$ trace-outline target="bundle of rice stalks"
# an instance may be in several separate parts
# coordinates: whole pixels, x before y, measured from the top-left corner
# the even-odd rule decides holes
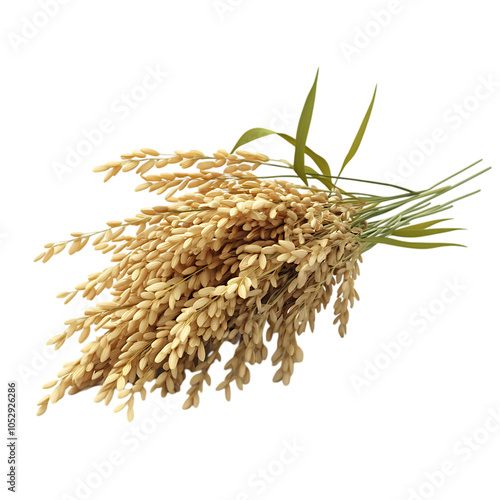
[[[265,129],[252,129],[243,135],[231,153],[221,149],[209,156],[197,150],[164,154],[148,148],[136,150],[93,170],[105,173],[105,182],[120,172],[135,171],[143,179],[136,191],[145,190],[164,196],[166,203],[141,210],[135,217],[109,222],[104,230],[90,233],[72,233],[71,240],[47,244],[44,252],[35,259],[45,262],[68,247],[70,255],[80,250],[91,240],[96,250],[111,254],[111,266],[89,275],[88,280],[59,295],[67,303],[78,294],[91,301],[108,289],[114,299],[89,308],[83,317],[66,320],[67,329],[47,342],[58,350],[69,337],[77,333],[82,344],[94,329],[100,335],[83,346],[81,358],[65,364],[57,379],[43,388],[55,388],[39,402],[39,416],[67,393],[72,394],[99,385],[95,400],[109,404],[115,394],[124,401],[114,411],[128,407],[127,416],[132,421],[135,394],[145,398],[147,383],[152,391],[160,389],[162,396],[178,392],[189,372],[193,373],[184,408],[197,407],[204,384],[210,384],[209,368],[221,358],[220,349],[224,343],[235,345],[234,354],[226,363],[227,375],[218,386],[229,400],[233,381],[240,390],[250,379],[249,366],[267,359],[267,343],[277,335],[276,349],[271,358],[278,367],[273,380],[288,385],[296,363],[304,358],[296,338],[308,328],[314,329],[315,313],[327,306],[336,287],[335,319],[340,335],[345,336],[350,308],[358,297],[354,287],[363,253],[377,243],[419,248],[432,248],[453,243],[416,242],[411,239],[457,229],[433,227],[444,219],[416,223],[412,221],[449,209],[454,200],[436,205],[430,201],[484,172],[477,173],[451,186],[443,183],[477,164],[471,166],[420,192],[388,184],[399,193],[389,196],[349,192],[338,187],[343,169],[356,153],[369,120],[375,94],[338,176],[332,176],[327,161],[306,146],[317,82],[317,76],[300,117],[296,138],[283,134],[277,134],[295,146],[295,161],[271,160],[266,155],[238,149],[248,142],[275,132]],[[258,176],[267,165],[284,169],[284,176]],[[305,165],[306,154],[316,163],[319,171]],[[309,185],[310,180],[321,182],[323,187]],[[183,171],[173,171],[171,166],[178,164]]]

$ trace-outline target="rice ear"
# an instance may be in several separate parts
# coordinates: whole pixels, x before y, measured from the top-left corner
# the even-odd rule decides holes
[[[276,333],[279,341],[271,362],[279,365],[280,380],[288,384],[295,364],[304,358],[296,339],[309,325],[313,327],[316,312],[328,304],[335,281],[339,281],[339,302],[335,306],[336,321],[343,336],[348,318],[347,310],[356,297],[353,285],[359,268],[353,264],[359,257],[362,245],[357,239],[359,231],[350,232],[349,220],[360,206],[343,202],[341,195],[310,188],[298,190],[293,183],[280,179],[260,179],[252,171],[270,159],[265,155],[243,151],[231,155],[220,149],[209,159],[200,150],[176,151],[163,162],[153,149],[144,148],[122,156],[125,161],[107,163],[107,172],[136,170],[145,182],[139,187],[164,196],[165,204],[157,203],[122,221],[108,221],[106,229],[92,233],[73,233],[73,240],[49,245],[43,260],[48,260],[58,245],[69,245],[71,254],[83,248],[83,242],[92,241],[94,249],[111,255],[111,266],[92,274],[72,292],[61,293],[60,298],[72,298],[78,293],[92,301],[106,290],[111,290],[112,300],[106,299],[87,309],[83,317],[67,320],[67,330],[51,339],[57,348],[76,333],[83,343],[94,328],[100,334],[83,345],[81,358],[66,364],[59,373],[59,379],[44,386],[52,389],[50,401],[57,402],[67,391],[71,394],[92,386],[101,386],[95,400],[109,404],[115,394],[129,399],[115,407],[116,412],[127,407],[127,419],[133,419],[133,395],[138,391],[144,399],[147,383],[164,396],[180,391],[188,372],[193,372],[184,408],[197,407],[204,386],[210,384],[209,368],[222,358],[219,353],[222,344],[234,344],[234,354],[225,364],[228,374],[220,386],[228,399],[232,383],[241,389],[251,380],[249,366],[267,359],[266,331]],[[171,159],[185,169],[175,172],[161,170]]]

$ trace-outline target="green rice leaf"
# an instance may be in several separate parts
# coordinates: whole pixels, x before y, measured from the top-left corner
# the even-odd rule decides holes
[[[459,230],[464,230],[464,228],[442,228],[420,229],[416,229],[408,227],[407,228],[403,228],[396,230],[391,233],[393,236],[404,237],[422,237],[454,231]]]
[[[458,244],[452,243],[442,243],[420,242],[410,242],[398,240],[393,239],[385,237],[375,237],[371,238],[367,238],[362,240],[369,243],[377,244],[379,243],[401,247],[419,249],[430,249],[439,247],[452,246],[465,247],[465,245]]]
[[[307,146],[305,148],[305,152],[314,162],[318,167],[324,176],[331,177],[331,172],[330,167],[327,161],[323,157],[316,153]],[[286,134],[282,133],[278,133],[278,135],[294,146],[296,145],[296,139]],[[331,182],[328,183],[333,186]]]
[[[325,185],[329,190],[333,190],[334,186],[329,177],[325,177],[320,174],[310,167],[309,166],[305,166],[305,173],[316,179]]]
[[[271,130],[264,128],[252,128],[244,133],[237,142],[231,151],[231,155],[233,153],[242,146],[248,143],[266,136],[273,134],[278,134]]]
[[[307,97],[300,117],[297,129],[294,162],[293,167],[296,173],[303,181],[308,186],[307,178],[305,172],[305,155],[306,143],[312,117],[314,107],[319,69],[318,70],[314,82]]]
[[[374,92],[371,102],[367,110],[360,127],[357,133],[349,151],[345,158],[339,173],[338,176],[339,178],[345,167],[354,156],[358,149],[362,140],[367,126],[370,118],[376,94],[377,90],[377,86],[376,85]]]
[[[284,133],[280,133],[264,128],[253,128],[244,133],[230,152],[233,153],[242,146],[257,139],[273,134],[277,135],[295,147],[297,143],[296,139],[289,135]],[[334,186],[330,179],[331,175],[330,167],[327,161],[321,156],[306,146],[305,152],[314,162],[317,165],[321,172],[326,177],[317,177],[328,189],[333,189]]]
[[[448,219],[440,219],[429,221],[424,222],[416,224],[406,226],[405,229],[417,229],[415,230],[421,229],[425,229],[434,225],[439,224],[437,223],[448,221],[453,219],[450,218],[446,218]]]

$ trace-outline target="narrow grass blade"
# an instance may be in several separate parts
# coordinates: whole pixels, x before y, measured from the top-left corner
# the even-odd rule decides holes
[[[300,117],[297,129],[294,162],[293,167],[296,173],[303,181],[307,186],[307,178],[305,174],[305,155],[306,143],[312,117],[314,107],[319,69],[318,70],[314,82],[307,97]]]
[[[316,153],[307,146],[305,148],[305,152],[314,162],[318,167],[323,175],[331,177],[331,172],[330,167],[327,161],[323,157]],[[297,142],[295,138],[283,133],[278,133],[278,135],[284,139],[291,144],[295,146]]]
[[[353,142],[349,151],[343,162],[342,166],[338,175],[339,176],[341,175],[345,167],[355,155],[359,147],[364,135],[367,126],[370,118],[377,90],[377,86],[376,85],[374,92],[371,102],[367,110],[360,127]]]
[[[242,146],[248,143],[266,136],[277,133],[273,131],[265,128],[252,128],[244,133],[237,142],[231,151],[231,155],[233,153]]]
[[[309,166],[305,166],[305,173],[310,176],[316,179],[325,185],[329,190],[333,190],[334,186],[330,179],[330,178],[325,177],[321,174],[320,174],[310,167]]]
[[[277,135],[295,147],[297,143],[296,139],[289,135],[288,134],[276,132],[269,129],[261,128],[253,128],[244,133],[230,152],[233,153],[242,146],[248,143],[263,137],[274,134]],[[329,178],[331,175],[330,167],[327,161],[321,156],[306,146],[305,148],[305,152],[314,162],[318,167],[324,176],[329,177],[318,179],[329,189],[333,189],[333,184]]]
[[[459,230],[464,230],[464,228],[441,228],[419,229],[402,228],[397,230],[396,230],[391,233],[393,236],[411,238],[418,237],[422,237],[454,231]]]
[[[384,244],[396,246],[401,247],[417,249],[429,249],[448,246],[452,246],[465,247],[465,245],[458,244],[452,243],[442,243],[420,242],[410,242],[398,240],[393,239],[385,237],[375,237],[363,239],[363,241],[374,244]]]
[[[406,226],[404,229],[413,229],[417,230],[422,229],[426,229],[441,222],[452,220],[451,218],[446,218],[448,219],[439,219],[420,223]]]

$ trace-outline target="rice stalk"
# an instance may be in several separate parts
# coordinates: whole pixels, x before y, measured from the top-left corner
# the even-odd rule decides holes
[[[243,144],[273,132],[266,129],[251,129],[241,137],[232,153],[220,149],[208,156],[196,149],[163,154],[149,147],[134,151],[93,169],[104,174],[105,183],[121,172],[135,172],[141,180],[135,191],[147,190],[163,197],[160,203],[123,220],[107,222],[105,229],[92,232],[76,232],[67,240],[47,244],[35,261],[46,262],[66,249],[72,255],[91,243],[94,249],[110,256],[111,266],[88,275],[88,280],[57,296],[67,303],[79,296],[92,302],[107,289],[113,298],[88,308],[83,316],[65,321],[66,329],[47,341],[57,350],[74,334],[83,345],[81,358],[64,364],[57,379],[43,386],[52,392],[39,401],[39,415],[64,396],[97,386],[95,401],[109,404],[115,395],[123,401],[114,408],[116,412],[127,408],[127,419],[133,420],[134,397],[158,390],[163,397],[180,391],[186,377],[191,377],[184,408],[197,407],[204,385],[211,385],[210,367],[221,359],[220,348],[224,343],[234,345],[233,356],[225,362],[226,378],[217,385],[229,401],[233,385],[240,389],[250,381],[250,366],[268,359],[268,343],[276,336],[276,348],[270,359],[276,370],[273,380],[288,386],[296,364],[304,358],[297,339],[308,327],[314,331],[316,313],[328,306],[334,294],[334,322],[341,337],[346,335],[350,309],[359,297],[354,287],[363,253],[379,243],[414,248],[431,248],[457,244],[414,241],[419,238],[457,230],[435,226],[448,219],[427,220],[473,192],[436,205],[434,200],[489,170],[484,169],[448,186],[444,184],[476,166],[478,161],[429,188],[418,191],[382,182],[348,178],[339,175],[358,149],[373,107],[373,99],[338,176],[332,175],[327,161],[305,145],[316,92],[310,92],[299,124],[297,138],[277,134],[297,147],[294,164],[237,148]],[[337,183],[353,181],[365,185],[392,187],[396,194],[384,195],[344,190]],[[281,175],[259,175],[267,167],[279,167]],[[312,158],[320,171],[304,165],[305,154]],[[87,342],[93,329],[96,336]]]

